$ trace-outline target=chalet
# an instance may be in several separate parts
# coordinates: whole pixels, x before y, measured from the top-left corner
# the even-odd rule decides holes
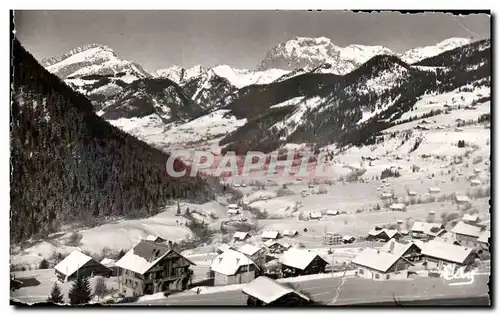
[[[455,195],[455,202],[460,205],[461,204],[466,204],[470,202],[470,198],[467,196],[459,195]]]
[[[310,220],[311,219],[315,219],[320,220],[322,217],[322,213],[320,212],[313,212],[309,213]]]
[[[151,241],[157,243],[161,243],[166,242],[166,240],[159,236],[155,235],[148,235],[146,238],[147,241]]]
[[[325,268],[328,262],[326,261],[317,254],[314,253],[307,250],[291,248],[291,249],[287,251],[280,257],[279,261],[282,267],[282,272],[284,276],[295,276],[312,274],[323,273],[325,272]]]
[[[421,242],[399,242],[394,240],[390,240],[390,241],[383,245],[380,249],[386,252],[397,255],[406,259],[412,262],[420,259],[421,255]]]
[[[370,230],[366,239],[369,241],[376,241],[380,240],[385,242],[393,238],[398,240],[401,236],[401,235],[398,230],[394,229],[388,229],[377,227],[373,228],[375,229]]]
[[[417,239],[431,240],[441,235],[446,232],[441,224],[437,223],[420,222],[415,222],[410,230],[410,234],[412,238]]]
[[[246,244],[244,245],[238,249],[239,252],[244,254],[245,255],[257,264],[259,267],[264,265],[266,262],[266,254],[264,249],[250,244]]]
[[[408,276],[408,267],[414,264],[399,255],[372,248],[366,248],[354,258],[352,262],[356,267],[356,274],[358,277],[377,280],[402,279],[406,279]]]
[[[412,191],[408,189],[407,192],[408,196],[413,197],[417,195],[417,192],[413,191]]]
[[[450,244],[456,245],[460,245],[460,243],[458,242],[455,234],[448,231],[447,231],[438,237],[434,238],[434,240]]]
[[[111,275],[111,270],[104,266],[100,263],[91,257],[86,255],[79,251],[75,250],[69,255],[60,262],[54,267],[56,275],[60,281],[65,282],[70,280],[74,280],[78,277],[92,277],[98,275],[107,277]]]
[[[405,211],[406,207],[407,206],[403,203],[393,203],[390,207],[391,210],[394,211]]]
[[[100,263],[107,268],[111,270],[111,276],[118,276],[119,274],[119,269],[116,265],[116,261],[112,259],[108,258],[103,258]]]
[[[456,240],[463,246],[474,248],[477,246],[477,240],[478,238],[484,230],[483,227],[466,223],[462,221],[460,221],[451,229],[451,233],[454,233],[456,236]]]
[[[327,232],[324,235],[323,240],[323,244],[328,245],[342,244],[343,242],[343,236],[337,233],[333,233]]]
[[[248,296],[247,301],[247,306],[288,306],[286,307],[295,306],[302,306],[310,304],[311,302],[310,298],[276,281],[264,276],[260,276],[245,286],[241,291]]]
[[[451,268],[453,272],[464,266],[467,271],[474,262],[477,257],[477,255],[472,248],[465,247],[451,244],[435,240],[423,243],[422,250],[422,254],[425,260],[427,269],[436,269],[441,271],[446,267]]]
[[[193,272],[188,268],[195,264],[181,255],[166,244],[161,244],[144,240],[142,240],[126,253],[121,259],[116,262],[116,266],[122,269],[119,278],[119,282],[123,294],[137,296],[168,291],[182,291],[186,288]]]
[[[299,233],[297,230],[284,230],[283,232],[283,236],[294,237],[300,234]]]
[[[250,259],[242,253],[231,249],[229,249],[214,259],[210,267],[211,272],[214,274],[214,285],[225,285],[247,283],[253,280],[259,267]]]
[[[329,216],[336,216],[340,214],[341,213],[337,210],[333,210],[329,209],[331,210],[327,210],[326,214]]]
[[[250,236],[250,234],[246,232],[235,232],[233,236],[233,239],[237,241],[243,241],[249,238]]]
[[[489,230],[484,230],[478,238],[477,241],[478,246],[478,250],[484,250],[489,251],[489,239],[491,235]]]
[[[477,179],[474,179],[470,180],[470,185],[473,186],[477,186],[481,185],[481,181]]]
[[[218,247],[216,251],[218,254],[222,254],[224,252],[229,249],[235,249],[233,248],[229,245],[224,243],[225,244],[222,244]]]
[[[291,246],[287,244],[285,247],[285,245],[273,240],[269,240],[264,243],[264,244],[270,254],[280,254],[289,249],[290,247]]]
[[[342,242],[345,244],[352,243],[355,241],[355,237],[353,236],[348,235],[344,235],[342,238]]]
[[[480,220],[478,215],[476,214],[464,214],[463,218],[462,220],[466,223],[470,223],[475,224],[479,223]]]
[[[439,187],[429,187],[428,190],[429,193],[432,194],[439,193],[441,191]]]
[[[279,238],[280,236],[278,231],[264,231],[261,236],[264,241],[267,240],[271,239],[274,240]]]

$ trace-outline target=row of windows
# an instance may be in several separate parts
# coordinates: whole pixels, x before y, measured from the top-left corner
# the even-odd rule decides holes
[[[374,273],[375,280],[376,279],[380,279],[380,274],[376,273]],[[364,269],[359,269],[359,274],[362,275],[364,274]],[[386,279],[390,279],[390,275],[388,274],[386,275],[385,276]]]

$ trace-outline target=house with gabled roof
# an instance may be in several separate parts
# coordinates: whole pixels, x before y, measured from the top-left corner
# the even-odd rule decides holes
[[[480,222],[478,214],[464,214],[463,218],[461,219],[466,223],[476,224]]]
[[[148,235],[145,240],[150,241],[157,243],[162,243],[167,241],[163,238],[157,235]]]
[[[436,269],[440,271],[446,268],[450,268],[454,273],[459,268],[464,267],[468,270],[478,256],[473,248],[465,247],[448,243],[442,242],[438,240],[433,240],[422,244],[422,254],[425,260],[427,269],[433,270]]]
[[[491,234],[489,230],[484,230],[479,236],[477,240],[478,247],[478,250],[483,250],[489,251],[489,238],[491,237],[490,233]]]
[[[140,296],[146,294],[151,294],[168,291],[180,291],[186,288],[193,272],[188,268],[195,264],[174,250],[168,245],[145,240],[141,240],[120,259],[116,262],[116,266],[122,269],[119,278],[120,286],[123,294],[135,296]]]
[[[270,239],[275,240],[279,238],[280,236],[279,232],[277,231],[264,231],[262,234],[261,238],[265,241]]]
[[[247,283],[254,279],[259,268],[253,261],[244,254],[238,251],[229,249],[214,259],[210,267],[211,272],[214,274],[214,285],[225,285]]]
[[[356,274],[358,277],[376,280],[405,279],[408,277],[408,267],[414,265],[412,263],[400,255],[399,254],[391,253],[378,249],[370,248],[366,248],[351,261],[356,267]]]
[[[285,245],[277,241],[273,240],[269,240],[264,243],[265,247],[266,245],[267,251],[271,254],[280,254],[287,250],[292,246],[288,245],[285,246]]]
[[[415,221],[412,227],[409,232],[412,238],[417,239],[430,240],[440,236],[446,232],[442,225],[438,223],[432,223],[419,221]]]
[[[266,262],[266,252],[263,247],[259,247],[251,244],[246,244],[242,246],[236,251],[238,251],[244,254],[253,261],[260,267],[262,267]]]
[[[264,276],[260,276],[245,286],[241,291],[248,296],[247,301],[247,306],[288,306],[286,307],[295,306],[302,306],[311,304],[311,299],[303,294],[294,290],[283,284]]]
[[[477,246],[477,239],[485,229],[484,227],[476,225],[466,223],[460,220],[451,230],[451,234],[452,233],[456,235],[456,239],[460,244],[460,245],[469,247],[474,248]]]
[[[328,263],[327,261],[317,254],[308,250],[302,249],[290,248],[288,251],[284,252],[282,256],[278,259],[282,267],[282,272],[284,276],[295,276],[312,274],[323,273]]]
[[[119,269],[116,265],[116,261],[112,259],[108,258],[105,258],[100,261],[100,262],[102,265],[111,270],[111,276],[117,276],[119,273]]]
[[[83,253],[78,250],[75,250],[55,266],[54,269],[57,276],[60,281],[65,282],[77,279],[77,277],[92,277],[98,275],[109,277],[111,274],[111,270],[100,263],[91,257]]]
[[[380,240],[385,242],[393,238],[397,239],[401,237],[401,235],[399,231],[395,229],[388,229],[377,227],[376,227],[371,230],[370,230],[366,239],[369,241],[376,241]]]
[[[283,236],[294,237],[300,234],[299,233],[297,230],[284,230],[283,232]]]
[[[419,260],[421,256],[421,242],[412,242],[414,241],[406,242],[398,241],[391,239],[380,248],[382,250],[386,252],[394,254],[404,258],[411,262]]]
[[[238,231],[234,233],[233,238],[234,240],[239,241],[243,241],[249,238],[250,236],[251,235],[247,232],[242,232]]]

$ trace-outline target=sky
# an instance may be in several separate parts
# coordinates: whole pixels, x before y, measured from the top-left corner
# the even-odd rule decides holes
[[[329,37],[335,45],[343,47],[351,44],[370,45],[382,45],[398,53],[412,48],[431,45],[451,37],[463,37],[477,39],[490,38],[490,19],[488,15],[480,14],[456,16],[451,14],[436,13],[402,14],[398,12],[368,13],[357,13],[345,11],[171,11],[15,11],[16,35],[24,46],[38,59],[57,56],[76,47],[90,43],[99,43],[113,48],[121,58],[137,62],[150,72],[175,65],[186,67],[201,65],[205,67],[226,64],[236,68],[255,69],[271,48],[294,37]]]

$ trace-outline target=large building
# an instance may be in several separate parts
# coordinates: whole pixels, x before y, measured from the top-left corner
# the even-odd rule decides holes
[[[431,240],[442,235],[446,232],[441,224],[437,223],[421,222],[416,221],[412,226],[409,232],[412,238],[416,239],[427,240]]]
[[[422,254],[427,264],[427,269],[441,271],[449,267],[453,272],[457,269],[463,267],[468,270],[478,256],[472,248],[465,247],[443,242],[437,240],[433,240],[422,244]]]
[[[214,275],[214,285],[224,285],[248,283],[254,279],[259,268],[252,260],[242,253],[232,249],[228,249],[214,259],[210,267],[211,271]]]
[[[287,251],[280,257],[279,262],[282,267],[281,269],[284,276],[297,276],[304,275],[321,273],[325,272],[326,265],[328,265],[328,262],[313,252],[306,250],[292,248]]]
[[[477,247],[477,241],[482,232],[485,230],[483,227],[466,223],[460,220],[453,228],[451,232],[456,235],[456,239],[460,245],[473,248]]]
[[[69,280],[74,280],[78,277],[90,277],[99,275],[107,277],[111,275],[112,271],[91,257],[82,253],[81,251],[75,250],[69,255],[54,267],[57,276],[61,281],[65,282]]]
[[[408,267],[414,264],[401,256],[401,252],[397,253],[391,253],[381,250],[370,248],[365,248],[362,252],[355,257],[352,262],[356,267],[356,276],[364,278],[377,280],[406,279],[408,276]]]
[[[122,293],[131,296],[138,296],[146,294],[151,294],[168,291],[181,291],[186,289],[193,272],[188,268],[195,264],[178,253],[167,245],[145,240],[142,240],[124,255],[121,259],[116,262],[116,266],[121,269],[119,280]]]

